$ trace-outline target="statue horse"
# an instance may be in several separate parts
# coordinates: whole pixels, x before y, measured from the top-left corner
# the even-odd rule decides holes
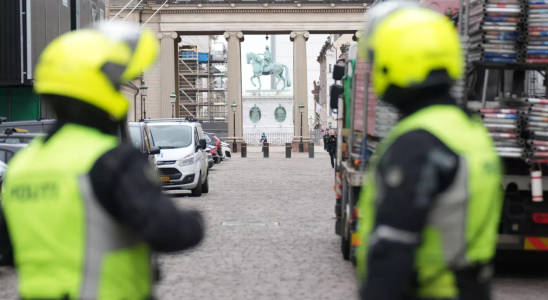
[[[247,53],[246,56],[247,64],[252,63],[253,67],[253,71],[254,75],[250,79],[253,86],[257,86],[252,79],[257,78],[259,86],[258,89],[261,90],[261,86],[260,75],[271,75],[276,77],[277,79],[275,86],[276,90],[278,85],[281,79],[283,82],[283,86],[282,90],[286,90],[284,89],[291,86],[291,80],[290,82],[288,67],[280,63],[274,62],[270,67],[270,71],[265,72],[262,68],[262,60],[258,54],[254,53]],[[285,68],[286,75],[284,78],[283,74]]]

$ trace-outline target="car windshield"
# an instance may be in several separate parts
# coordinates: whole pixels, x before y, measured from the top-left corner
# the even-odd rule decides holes
[[[191,145],[192,141],[192,127],[185,125],[154,125],[149,127],[154,143],[154,145],[162,149],[178,148],[187,147]]]
[[[141,151],[143,150],[142,143],[143,143],[142,136],[140,128],[140,126],[130,126],[129,129],[130,134],[132,143],[134,147]]]

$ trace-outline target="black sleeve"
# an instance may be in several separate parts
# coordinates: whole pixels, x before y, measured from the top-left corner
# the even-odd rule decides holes
[[[14,266],[13,255],[13,250],[5,218],[3,212],[1,202],[0,203],[0,266]]]
[[[158,176],[150,165],[146,156],[129,145],[122,145],[106,153],[97,160],[90,173],[91,181],[99,202],[112,217],[122,224],[131,228],[147,242],[148,242],[153,250],[160,252],[175,252],[195,246],[202,240],[204,233],[203,219],[199,212],[191,210],[184,211],[177,209],[170,199],[162,193],[158,180]]]
[[[376,181],[377,191],[376,203],[377,207],[375,226],[370,238],[367,268],[367,277],[360,292],[361,299],[374,300],[378,299],[389,300],[399,300],[408,299],[413,292],[416,282],[414,267],[415,251],[421,242],[421,234],[429,212],[437,195],[447,189],[454,180],[458,167],[458,156],[433,135],[423,130],[416,130],[403,135],[394,142],[382,158],[378,165]]]

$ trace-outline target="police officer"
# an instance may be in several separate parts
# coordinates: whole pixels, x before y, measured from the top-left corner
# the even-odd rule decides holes
[[[359,201],[359,236],[362,243],[357,252],[358,270],[362,284],[360,298],[370,300],[447,299],[490,300],[491,262],[495,253],[498,225],[502,203],[500,163],[492,142],[480,121],[461,110],[449,93],[452,83],[463,75],[463,60],[457,31],[446,17],[428,9],[391,3],[384,3],[370,9],[367,17],[368,25],[359,51],[372,62],[372,78],[375,91],[383,100],[395,106],[404,116],[379,146],[369,166],[369,173]]]
[[[145,157],[129,144],[121,144],[117,135],[128,111],[129,103],[119,90],[120,85],[134,78],[153,64],[159,48],[154,34],[150,31],[139,31],[138,24],[100,24],[97,28],[70,32],[51,42],[42,53],[36,68],[35,91],[51,104],[58,118],[55,128],[44,138],[39,137],[12,159],[4,180],[3,195],[3,206],[19,280],[19,291],[21,299],[152,299],[153,271],[151,264],[151,251],[164,252],[175,252],[195,246],[202,240],[204,229],[201,215],[196,211],[180,211],[161,191],[156,174]]]
[[[337,147],[337,141],[335,136],[333,132],[331,132],[329,138],[328,136],[327,145],[327,150],[330,155],[331,163],[333,169],[334,167],[334,161],[336,153]]]
[[[261,140],[260,140],[262,152],[264,152],[264,145],[268,142],[267,139],[266,134],[264,133],[262,133]]]

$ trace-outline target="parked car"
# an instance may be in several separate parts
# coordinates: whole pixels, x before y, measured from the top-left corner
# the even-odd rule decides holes
[[[5,132],[6,129],[16,128],[20,130],[28,130],[28,133],[45,133],[53,129],[57,123],[57,120],[51,119],[44,119],[46,120],[26,121],[4,122],[0,122],[0,132]],[[119,122],[120,125],[117,129],[117,135],[122,142],[124,143],[129,141],[128,124],[127,122]]]
[[[160,179],[163,183],[163,189],[175,189],[190,190],[193,196],[201,196],[202,193],[207,193],[209,188],[208,177],[208,166],[206,149],[207,145],[203,135],[201,124],[183,119],[147,119],[143,121],[148,125],[154,145],[160,148],[161,152],[156,157]]]
[[[215,164],[219,164],[220,163],[222,159],[219,155],[215,146],[208,145],[209,150],[210,148],[210,153],[212,154],[212,158],[213,158]]]
[[[153,145],[150,131],[146,123],[142,122],[129,122],[128,125],[132,145],[139,150],[148,157],[149,162],[154,169],[157,170],[157,163],[155,158],[156,154],[160,154],[160,148]]]
[[[0,122],[0,132],[4,132],[7,128],[15,128],[28,130],[29,133],[41,133],[49,131],[51,129],[53,129],[57,121],[53,119],[43,119],[45,120],[25,121]]]
[[[27,129],[13,128],[6,128],[0,135],[0,143],[19,144],[27,144],[31,141],[37,136],[45,135],[43,133],[38,133],[34,132],[30,134]]]
[[[11,143],[9,144],[0,144],[0,187],[2,186],[4,177],[3,177],[7,169],[8,164],[9,162],[16,152],[28,146],[28,144],[24,143],[13,144]]]
[[[208,161],[208,167],[209,169],[213,168],[214,164],[215,164],[214,161],[213,157],[211,153],[211,149],[209,148],[206,149],[206,150]]]
[[[222,149],[221,141],[212,133],[204,132],[204,138],[208,144],[209,145],[216,147],[216,151],[218,156],[220,157],[220,161],[219,162],[223,160],[225,158],[224,153]]]
[[[222,154],[223,152],[225,158],[231,158],[231,152],[230,145],[228,143],[224,142],[221,141],[222,150]]]

